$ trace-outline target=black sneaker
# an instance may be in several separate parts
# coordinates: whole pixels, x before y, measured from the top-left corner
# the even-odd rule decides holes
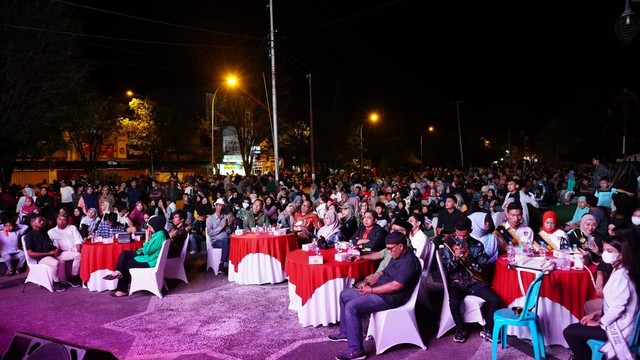
[[[347,336],[340,333],[337,334],[331,335],[328,336],[328,337],[330,341],[337,342],[346,342],[347,340]]]
[[[53,283],[54,290],[57,292],[63,292],[67,290],[67,288],[65,285],[58,281]]]
[[[338,360],[349,360],[366,359],[366,354],[364,351],[360,350],[361,351],[356,351],[349,353],[344,353],[336,356],[335,359]]]
[[[82,282],[80,278],[77,276],[75,276],[68,279],[68,284],[73,287],[76,288],[80,287],[82,286]]]
[[[493,342],[492,336],[492,332],[488,331],[481,331],[479,336],[489,342]],[[497,343],[499,344],[501,343],[500,338],[496,339]]]
[[[464,343],[466,340],[466,333],[465,331],[457,328],[453,339],[455,341],[453,342]]]

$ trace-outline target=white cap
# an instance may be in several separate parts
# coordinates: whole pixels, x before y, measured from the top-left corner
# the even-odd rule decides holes
[[[222,198],[218,198],[214,203],[214,205],[218,205],[219,204],[224,206],[225,205],[226,205],[223,199]]]

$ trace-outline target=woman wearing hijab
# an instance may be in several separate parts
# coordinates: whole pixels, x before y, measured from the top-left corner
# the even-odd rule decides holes
[[[130,214],[129,217],[134,227],[135,226],[138,230],[141,228],[144,221],[144,206],[142,202],[143,201],[137,201],[133,210]]]
[[[196,197],[196,201],[194,215],[195,220],[194,225],[194,230],[198,233],[204,233],[206,226],[206,219],[214,213],[213,208],[209,202],[208,198],[199,194]]]
[[[80,225],[82,220],[85,216],[82,209],[83,208],[77,207],[75,208],[74,208],[72,216],[74,221],[74,225],[75,223],[79,230],[80,229]]]
[[[327,210],[324,216],[324,225],[318,230],[317,235],[317,239],[324,238],[328,246],[332,246],[338,241],[346,241],[346,237],[342,233],[340,230],[341,225],[336,212],[331,210]]]
[[[94,193],[92,185],[87,185],[85,192],[81,196],[81,197],[77,205],[82,208],[85,214],[87,215],[90,208],[97,209],[99,208],[99,200],[98,196]]]
[[[22,207],[20,212],[18,216],[18,222],[22,224],[25,224],[25,222],[28,217],[36,208],[35,202],[32,196],[27,196]]]
[[[115,292],[110,295],[114,297],[123,297],[128,295],[129,286],[131,282],[130,268],[150,268],[155,266],[158,260],[158,257],[164,243],[169,237],[167,232],[164,228],[166,224],[166,219],[161,216],[154,216],[149,219],[146,237],[148,240],[144,242],[143,247],[135,251],[123,251],[120,255],[117,262],[115,271],[103,278],[109,280],[118,279],[118,284]]]
[[[583,215],[580,221],[580,226],[568,235],[569,244],[572,248],[575,244],[580,252],[586,255],[589,261],[596,264],[601,262],[602,246],[604,238],[603,236],[596,232],[597,226],[597,219],[591,214],[588,213]]]
[[[99,199],[100,208],[101,212],[100,215],[103,216],[107,213],[113,211],[113,207],[116,201],[113,195],[109,186],[105,185],[101,189],[101,193]]]
[[[534,246],[538,248],[542,247],[549,251],[562,249],[563,245],[569,246],[567,234],[562,230],[557,227],[557,215],[552,211],[547,211],[543,213],[541,230],[534,237]]]
[[[98,227],[100,220],[97,209],[93,208],[90,208],[87,215],[82,218],[78,226],[80,233],[85,240],[96,231]]]
[[[273,224],[277,223],[279,211],[278,212],[278,207],[272,196],[269,195],[264,198],[264,206],[263,210],[265,214],[269,217],[271,224]]]
[[[21,211],[27,197],[31,197],[33,200],[35,193],[33,189],[27,185],[23,188],[22,192],[22,196],[19,199],[16,208],[16,214],[20,214]]]
[[[570,231],[574,229],[579,227],[581,218],[585,214],[589,213],[589,207],[587,204],[585,196],[579,196],[577,201],[577,205],[574,213],[572,219],[568,222],[566,224],[564,231],[568,233]]]
[[[490,213],[480,212],[475,212],[467,216],[471,221],[472,226],[471,237],[480,241],[484,246],[485,252],[489,257],[488,263],[496,263],[499,252],[498,245],[502,243],[494,233],[495,227]]]

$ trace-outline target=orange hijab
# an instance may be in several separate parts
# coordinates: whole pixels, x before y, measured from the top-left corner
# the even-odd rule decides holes
[[[558,229],[557,224],[557,215],[552,211],[547,211],[543,214],[542,219],[542,229],[545,233],[550,234],[554,232]],[[556,225],[553,229],[549,231],[545,228],[544,224],[547,219],[548,219],[551,218],[555,220],[556,224]]]

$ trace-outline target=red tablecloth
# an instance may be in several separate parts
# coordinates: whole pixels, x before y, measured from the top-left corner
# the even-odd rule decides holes
[[[132,241],[129,243],[125,243],[121,244],[116,242],[109,244],[85,242],[82,247],[81,253],[82,255],[81,259],[80,276],[83,282],[87,282],[94,271],[101,269],[115,269],[118,258],[121,252],[127,250],[134,251],[142,247],[143,243],[140,241]]]
[[[589,273],[587,269],[582,270],[571,270],[567,271],[559,270],[554,270],[544,278],[540,295],[560,304],[570,311],[578,320],[584,316],[584,303],[588,300],[598,298]],[[495,274],[492,285],[493,290],[498,294],[505,304],[510,304],[516,299],[523,296],[520,289],[518,281],[518,275],[516,270],[507,268],[508,261],[504,257],[499,257],[496,266]],[[524,289],[526,290],[535,277],[535,273],[521,272]],[[596,269],[595,265],[591,265],[589,268],[595,278]]]
[[[303,305],[310,299],[316,289],[326,282],[332,279],[350,277],[356,279],[360,279],[367,275],[372,274],[375,270],[375,262],[370,260],[362,260],[355,262],[339,262],[334,260],[335,249],[320,250],[323,257],[323,264],[316,264],[310,265],[307,258],[314,253],[302,250],[297,250],[289,253],[286,260],[285,271],[289,279],[290,283],[296,285],[296,292],[300,297]]]
[[[234,266],[235,271],[237,271],[237,266],[247,254],[256,253],[262,253],[273,257],[279,260],[283,268],[285,263],[286,257],[288,253],[299,248],[298,241],[296,234],[292,233],[282,235],[260,234],[250,233],[243,235],[232,235],[230,240],[229,259]]]

